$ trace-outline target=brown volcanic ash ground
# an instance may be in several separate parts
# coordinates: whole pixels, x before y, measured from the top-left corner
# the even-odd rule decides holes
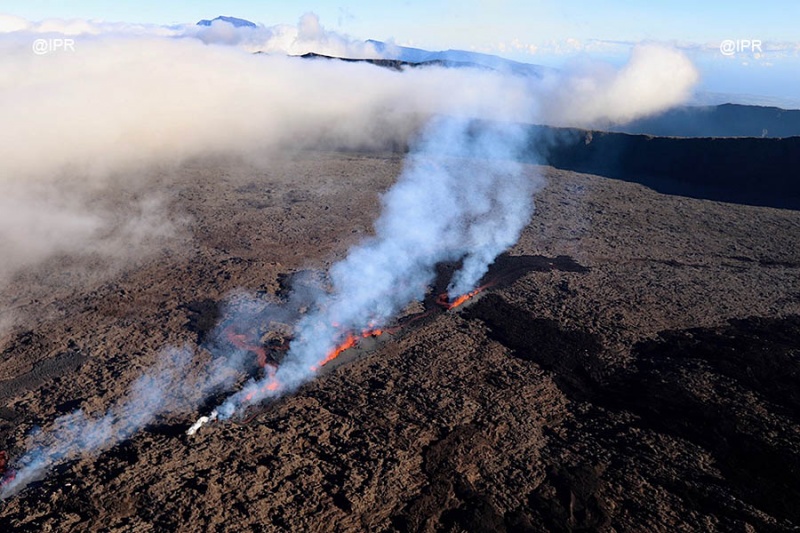
[[[800,212],[726,204],[661,195],[639,185],[544,168],[549,185],[537,198],[537,212],[511,256],[534,256],[529,269],[511,283],[490,289],[471,305],[423,320],[330,370],[293,395],[264,408],[249,424],[216,423],[189,439],[182,433],[199,413],[164,419],[116,448],[57,467],[46,479],[0,505],[0,525],[20,531],[276,530],[339,531],[739,530],[782,531],[800,525]],[[326,268],[368,233],[379,211],[378,193],[388,188],[402,167],[399,155],[313,154],[264,169],[205,163],[186,164],[169,188],[175,215],[191,217],[192,239],[119,272],[92,279],[92,265],[57,260],[20,278],[2,293],[3,309],[13,305],[26,325],[0,336],[0,448],[19,456],[26,432],[78,407],[101,412],[153,361],[162,345],[192,343],[217,320],[215,304],[234,288],[276,293],[282,276],[304,268]]]

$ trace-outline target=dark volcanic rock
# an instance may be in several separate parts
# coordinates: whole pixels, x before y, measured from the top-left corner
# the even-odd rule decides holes
[[[673,137],[788,137],[800,135],[800,110],[788,110],[775,107],[729,104],[714,106],[680,107],[666,111],[655,116],[639,119],[623,125],[611,126],[609,130],[625,133]]]
[[[800,499],[800,346],[800,316],[777,319],[752,318],[732,321],[728,327],[663,332],[657,340],[640,343],[634,348],[635,366],[604,378],[597,354],[604,348],[597,337],[580,331],[563,330],[556,322],[530,316],[495,295],[488,295],[469,308],[464,315],[482,320],[489,328],[489,336],[511,349],[513,355],[535,363],[552,373],[553,379],[571,400],[583,403],[576,427],[567,430],[565,438],[551,440],[546,477],[530,495],[527,509],[518,509],[514,517],[553,531],[596,530],[623,526],[622,516],[610,510],[606,484],[635,485],[631,472],[675,495],[697,512],[749,522],[761,530],[785,531],[800,523],[797,503]],[[582,458],[573,450],[587,439],[606,451],[625,449],[629,431],[643,431],[669,443],[664,450],[643,449],[625,458],[627,471],[615,471]],[[687,445],[713,457],[715,469],[684,462]],[[613,429],[620,414],[630,423],[625,432]],[[647,463],[670,460],[678,464],[662,463],[661,468],[648,472]],[[565,463],[552,462],[552,457],[573,457]],[[695,470],[689,479],[680,471]]]
[[[197,334],[197,343],[201,344],[205,342],[210,334],[216,327],[222,315],[220,303],[210,299],[195,300],[184,305],[189,314],[189,318],[185,326],[189,330]]]
[[[797,428],[800,423],[800,317],[793,316],[783,319],[752,318],[732,321],[730,326],[714,330],[701,329],[665,332],[659,340],[643,343],[636,347],[638,369],[621,383],[624,395],[608,397],[610,401],[639,415],[642,424],[691,442],[708,450],[715,459],[731,491],[743,501],[763,510],[786,524],[800,524],[800,442]],[[720,502],[703,502],[712,509]]]
[[[329,56],[316,53],[310,52],[299,56],[304,59],[317,59],[332,60],[353,63],[365,63],[394,70],[400,71],[407,67],[412,68],[417,68],[434,66],[454,68],[475,68],[483,70],[487,70],[487,68],[476,64],[442,60],[431,60],[419,62],[411,62],[395,59],[365,58],[349,58]]]
[[[800,181],[797,177],[797,170],[800,166],[800,137],[778,138],[678,138],[559,128],[531,127],[532,148],[549,164],[562,169],[589,173],[643,184],[663,193],[739,203],[787,208],[800,208]]]
[[[531,180],[544,171],[549,185],[536,197],[536,213],[510,252],[498,258],[483,281],[493,284],[461,307],[446,310],[434,302],[458,264],[444,264],[424,303],[409,306],[395,328],[368,349],[352,350],[291,395],[248,411],[245,418],[212,423],[190,438],[183,431],[231,392],[216,390],[204,405],[158,417],[124,442],[61,462],[43,479],[0,503],[0,531],[633,531],[797,531],[800,431],[798,365],[800,346],[800,211],[720,203],[661,194],[639,184],[529,165]],[[130,386],[156,365],[166,346],[188,346],[196,351],[188,380],[169,392],[179,396],[208,365],[215,337],[209,333],[230,310],[244,312],[245,365],[237,384],[262,370],[255,365],[257,347],[276,349],[285,325],[265,323],[258,305],[231,307],[244,290],[258,303],[284,301],[303,309],[287,288],[325,289],[323,272],[369,233],[380,209],[380,196],[403,169],[396,155],[306,153],[267,168],[188,162],[163,191],[175,213],[190,213],[194,232],[186,251],[143,260],[113,279],[64,287],[55,274],[74,268],[57,261],[23,277],[6,291],[5,301],[32,312],[24,326],[1,335],[0,450],[8,451],[12,468],[25,448],[29,432],[79,408],[93,419],[130,395]],[[255,210],[267,193],[274,200]]]
[[[602,345],[596,335],[582,331],[565,330],[554,320],[533,317],[528,313],[509,304],[495,294],[488,294],[465,311],[465,316],[480,319],[489,327],[489,337],[510,348],[515,356],[527,361],[531,361],[554,374],[554,379],[564,393],[570,398],[581,400],[591,397],[597,382],[590,376],[600,374],[600,364],[597,356],[602,349]]]

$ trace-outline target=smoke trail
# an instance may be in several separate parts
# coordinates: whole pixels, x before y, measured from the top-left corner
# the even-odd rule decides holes
[[[181,403],[178,386],[186,375],[186,370],[192,358],[191,350],[166,350],[158,364],[134,382],[127,398],[120,400],[101,417],[92,419],[81,409],[56,419],[49,431],[33,434],[26,454],[17,461],[16,476],[0,489],[0,499],[13,495],[31,482],[42,478],[50,468],[83,454],[100,452],[128,438],[148,424],[152,423],[158,415],[174,408]]]
[[[84,455],[100,453],[127,439],[163,416],[195,412],[212,393],[229,390],[241,377],[252,357],[246,350],[234,349],[220,337],[226,325],[222,324],[215,329],[205,347],[211,357],[211,362],[197,368],[196,352],[188,347],[164,349],[155,364],[132,384],[126,397],[119,400],[99,417],[91,417],[82,408],[56,419],[48,429],[32,432],[26,447],[28,451],[14,463],[15,476],[0,487],[0,500],[14,495],[32,482],[43,478],[49,470],[60,464]],[[297,293],[288,305],[279,306],[272,302],[263,302],[242,294],[233,294],[229,297],[224,314],[241,327],[247,327],[259,322],[291,321],[296,315],[295,307],[302,304],[298,299],[309,298],[313,288]]]
[[[330,268],[332,291],[316,301],[316,309],[298,322],[289,353],[275,375],[250,383],[217,409],[221,418],[230,417],[243,407],[292,390],[313,376],[313,368],[337,345],[343,331],[360,331],[382,326],[413,300],[421,300],[434,279],[436,263],[463,259],[463,266],[455,275],[449,289],[452,295],[466,293],[474,287],[498,254],[514,244],[533,211],[532,195],[542,182],[537,176],[532,177],[517,160],[528,139],[522,127],[507,123],[490,123],[460,118],[440,117],[430,123],[407,162],[404,171],[397,182],[383,197],[383,213],[375,224],[376,235],[350,251],[346,258]]]
[[[232,346],[226,336],[233,324],[235,331],[262,330],[265,326],[286,328],[297,322],[301,310],[312,304],[323,292],[318,279],[309,273],[295,277],[293,290],[286,301],[270,300],[254,297],[241,291],[229,295],[221,312],[226,320],[217,325],[203,344],[203,350],[211,359],[206,364],[191,347],[164,349],[155,364],[132,384],[126,397],[119,400],[100,416],[92,417],[80,409],[56,419],[49,428],[32,432],[26,447],[28,451],[14,463],[15,477],[0,486],[0,500],[16,494],[30,483],[43,478],[50,469],[80,456],[100,453],[129,438],[161,417],[195,412],[212,394],[229,391],[253,364],[253,357],[249,350]]]
[[[127,190],[151,196],[155,203],[162,197],[153,188],[152,169],[211,154],[237,155],[261,164],[303,148],[370,149],[402,145],[433,115],[466,115],[492,120],[529,120],[577,127],[602,121],[618,122],[663,110],[687,97],[698,76],[690,61],[680,53],[652,46],[637,48],[625,67],[548,74],[543,80],[477,69],[426,67],[395,72],[365,64],[281,57],[282,53],[314,52],[355,57],[374,57],[361,48],[374,46],[325,31],[315,16],[306,14],[297,26],[238,28],[221,21],[210,26],[160,27],[78,21],[0,21],[0,188],[0,246],[11,251],[0,258],[0,292],[19,272],[39,266],[56,255],[84,257],[92,253],[114,267],[178,242],[182,224],[168,224],[176,213],[145,207],[130,209],[105,208]],[[55,35],[74,35],[77,47],[73,53],[37,55],[30,50],[35,39]],[[214,45],[217,26],[237,37]],[[125,231],[125,221],[139,217],[135,232]]]

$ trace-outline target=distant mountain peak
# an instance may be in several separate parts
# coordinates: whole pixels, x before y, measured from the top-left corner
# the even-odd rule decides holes
[[[370,39],[366,41],[386,60],[392,60],[415,64],[426,63],[437,63],[455,66],[474,66],[526,75],[530,75],[541,78],[546,72],[553,70],[539,65],[523,63],[484,53],[452,49],[437,51],[429,51],[424,49],[402,46]]]
[[[247,20],[234,17],[226,16],[219,16],[215,18],[210,20],[206,19],[200,20],[196,25],[203,26],[211,26],[213,22],[217,21],[221,21],[226,22],[231,24],[235,27],[250,27],[254,28],[258,26],[252,22]]]

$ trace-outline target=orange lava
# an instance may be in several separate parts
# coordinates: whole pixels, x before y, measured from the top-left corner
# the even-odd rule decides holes
[[[267,367],[267,353],[264,347],[250,342],[247,335],[243,333],[236,333],[229,327],[225,332],[225,336],[228,341],[239,349],[250,351],[256,354],[258,366],[262,368]]]
[[[378,328],[364,329],[358,337],[352,333],[348,333],[344,340],[338,344],[335,348],[331,350],[323,360],[316,364],[311,366],[311,370],[316,372],[323,366],[337,358],[342,353],[356,345],[359,338],[366,339],[364,338],[376,337],[388,332],[392,334],[393,330],[386,330]]]
[[[10,461],[8,453],[5,451],[0,451],[0,487],[5,485],[10,482],[14,480],[16,476],[16,472],[9,467],[9,463]]]
[[[324,359],[317,364],[311,367],[311,371],[318,371],[323,366],[338,357],[344,351],[355,346],[357,339],[354,335],[348,334],[344,340],[332,350],[328,354]]]
[[[448,310],[458,307],[481,292],[487,288],[491,287],[494,284],[490,282],[477,288],[470,292],[457,297],[451,302],[447,293],[440,294],[437,299],[437,304]]]
[[[271,364],[266,364],[265,368],[267,372],[266,383],[262,386],[261,390],[262,392],[269,391],[275,391],[280,389],[281,385],[279,381],[277,380],[275,375],[277,371],[277,367]],[[249,403],[254,397],[254,393],[250,392],[245,396],[244,401]]]

